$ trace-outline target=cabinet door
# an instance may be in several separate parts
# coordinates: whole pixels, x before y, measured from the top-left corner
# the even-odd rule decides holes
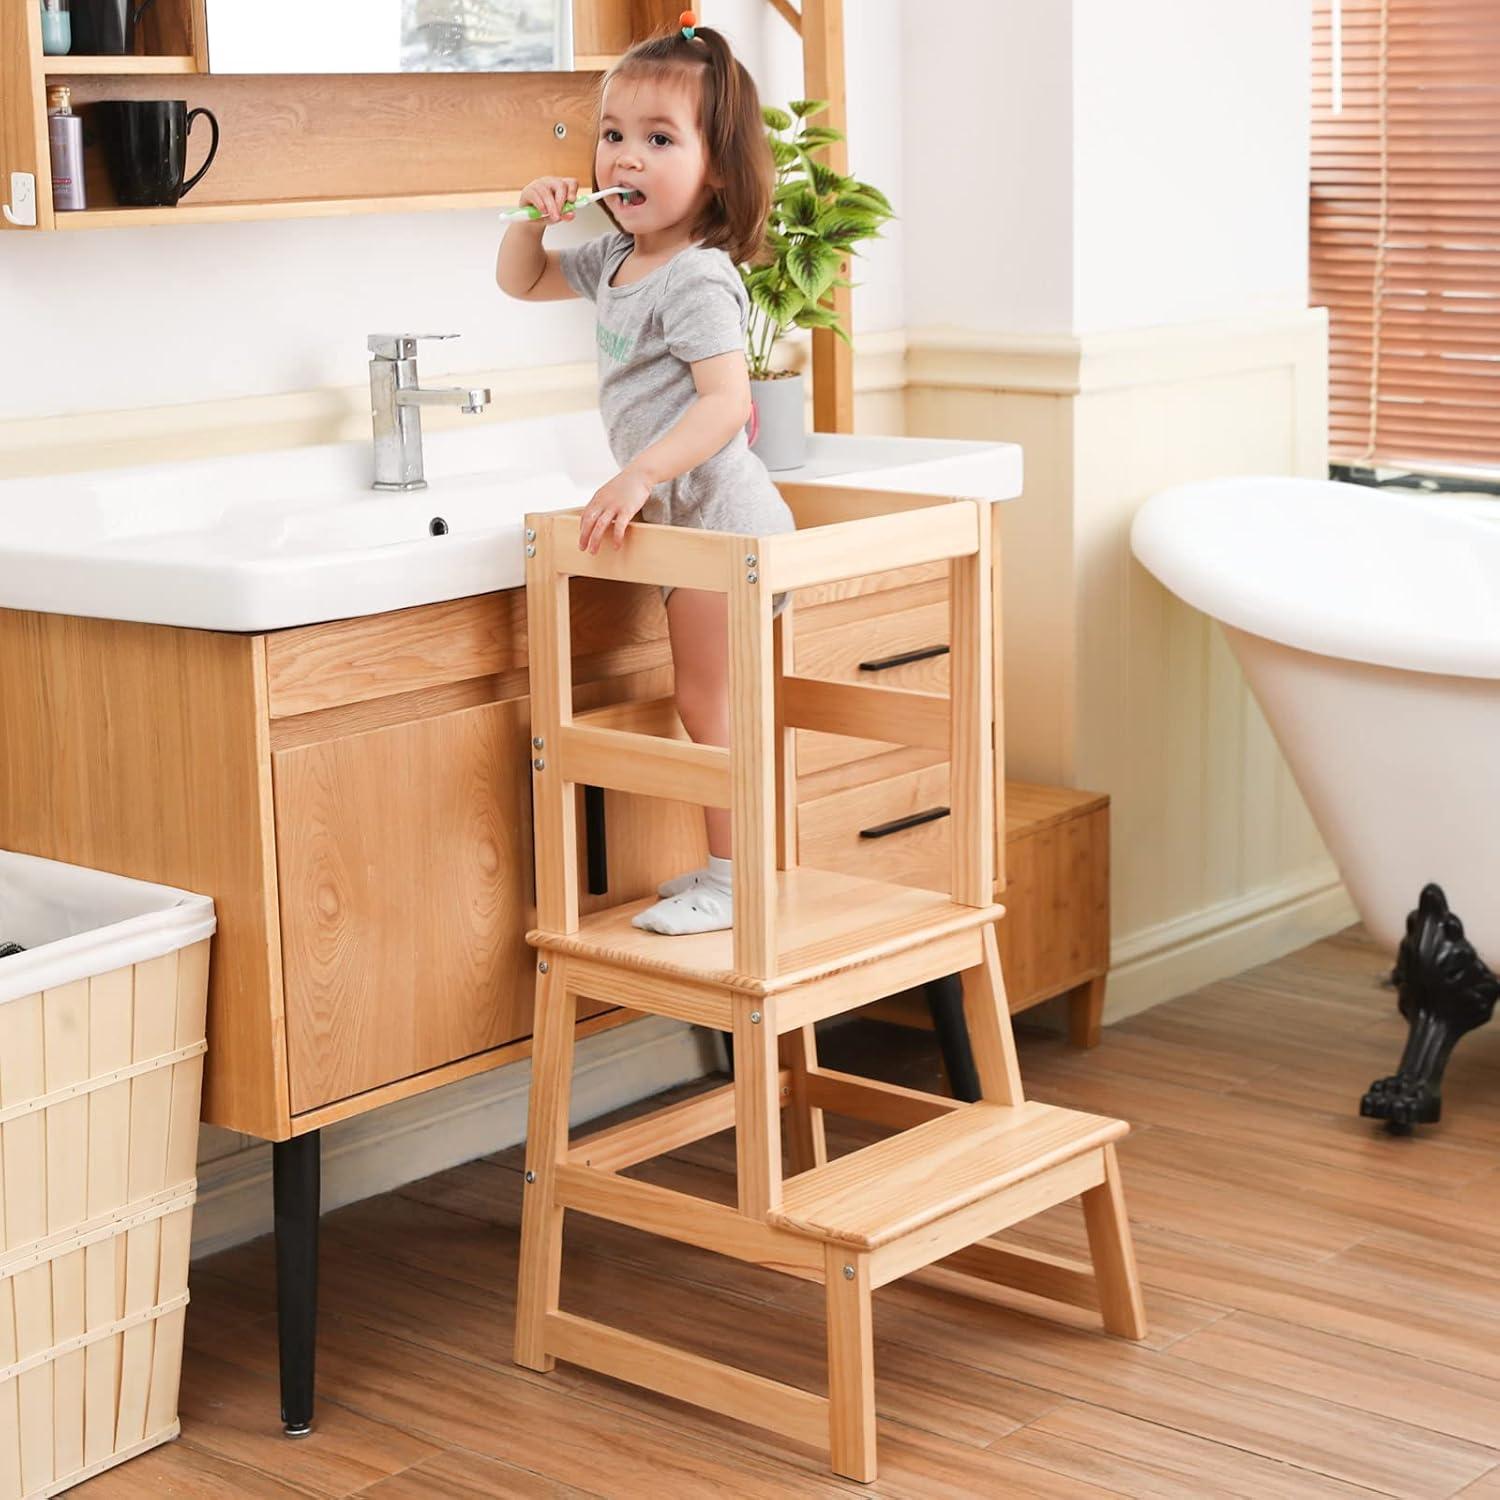
[[[291,1107],[296,1114],[514,1040],[529,1031],[533,972],[524,934],[533,921],[528,700],[520,697],[287,749],[272,756]]]

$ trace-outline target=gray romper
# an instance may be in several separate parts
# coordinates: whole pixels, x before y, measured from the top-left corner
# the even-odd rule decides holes
[[[559,252],[560,268],[572,288],[596,304],[600,407],[613,457],[622,469],[676,424],[698,396],[689,366],[692,362],[743,349],[749,301],[731,258],[724,251],[694,245],[631,285],[611,286],[610,280],[633,247],[633,236],[616,232]],[[741,429],[715,454],[681,476],[654,487],[639,516],[643,521],[761,536],[794,529],[794,518]]]

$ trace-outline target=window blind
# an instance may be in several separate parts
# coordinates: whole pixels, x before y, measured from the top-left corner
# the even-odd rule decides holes
[[[1414,467],[1500,467],[1500,0],[1313,0],[1312,157],[1310,195],[1310,283],[1312,303],[1328,307],[1330,323],[1330,451],[1335,460]]]

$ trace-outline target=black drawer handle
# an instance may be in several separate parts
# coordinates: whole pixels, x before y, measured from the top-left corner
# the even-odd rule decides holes
[[[859,837],[863,839],[873,839],[882,838],[925,823],[938,820],[950,814],[950,808],[943,806],[931,808],[869,828],[860,830]]]
[[[859,670],[871,672],[881,671],[948,654],[950,647],[945,644],[938,644],[882,658],[859,663]]]

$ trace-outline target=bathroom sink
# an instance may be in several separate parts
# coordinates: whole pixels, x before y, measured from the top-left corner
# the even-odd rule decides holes
[[[524,582],[523,522],[525,514],[580,506],[616,469],[596,410],[543,418],[474,424],[424,437],[428,489],[406,493],[372,492],[370,443],[352,443],[0,482],[0,607],[232,631],[261,631],[379,612],[513,587]],[[806,468],[779,473],[776,479],[1002,500],[1020,494],[1020,450],[1013,445],[915,439],[814,435]]]

